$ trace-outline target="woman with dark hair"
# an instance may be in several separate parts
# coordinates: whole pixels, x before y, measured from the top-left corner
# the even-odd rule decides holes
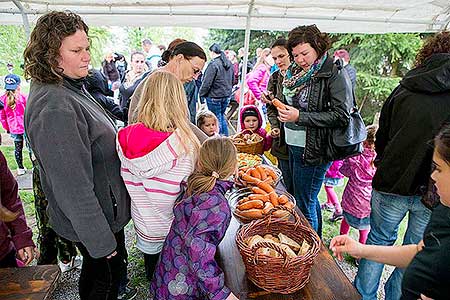
[[[162,59],[168,62],[158,70],[166,71],[172,73],[184,84],[193,80],[195,75],[199,74],[203,68],[206,61],[206,55],[201,47],[195,43],[187,41],[185,41],[178,44],[172,49],[168,48],[162,55]],[[148,74],[147,73],[141,82],[140,82],[131,98],[130,107],[128,115],[128,119],[130,123],[134,123],[136,115],[135,114]]]
[[[353,98],[350,80],[345,72],[340,72],[327,52],[330,47],[330,42],[326,33],[322,33],[315,25],[297,27],[289,32],[287,47],[293,63],[288,69],[283,80],[283,95],[287,104],[287,108],[278,110],[279,120],[284,123],[285,135],[285,140],[289,150],[289,161],[292,174],[294,194],[300,209],[316,232],[321,236],[322,226],[321,211],[318,196],[326,171],[331,162],[337,159],[331,150],[330,139],[333,128],[341,128],[348,125],[350,117],[350,111],[353,106]]]
[[[40,17],[37,22],[24,53],[26,78],[31,78],[30,92],[25,115],[25,128],[33,151],[39,164],[42,186],[49,203],[47,210],[52,227],[62,237],[75,242],[83,257],[83,263],[79,283],[80,299],[101,299],[116,300],[118,296],[119,277],[124,274],[126,253],[123,229],[130,219],[130,199],[120,173],[120,164],[115,145],[116,128],[113,122],[101,107],[86,91],[83,85],[90,61],[90,44],[88,38],[88,27],[78,15],[68,12],[51,12]]]
[[[206,69],[202,79],[202,85],[199,92],[200,98],[206,98],[206,102],[209,110],[210,110],[215,114],[219,121],[219,133],[228,136],[228,130],[227,123],[224,112],[228,106],[232,92],[234,72],[233,66],[217,43],[213,43],[209,49],[211,54],[212,59]]]
[[[278,109],[273,105],[271,105],[271,99],[277,99],[286,104],[287,103],[283,94],[283,83],[287,70],[291,63],[290,57],[287,48],[287,40],[284,38],[278,38],[271,46],[271,56],[275,64],[279,68],[270,76],[267,88],[267,94],[262,94],[262,100],[266,103],[268,118],[271,128],[270,134],[273,139],[271,151],[271,154],[278,158],[278,166],[282,172],[283,181],[289,193],[294,194],[292,179],[292,174],[289,163],[289,156],[288,147],[285,140],[285,132],[284,125],[278,118]]]

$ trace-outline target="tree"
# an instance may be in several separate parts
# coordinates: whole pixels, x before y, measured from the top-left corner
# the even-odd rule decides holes
[[[336,49],[344,48],[350,53],[351,59],[351,63],[358,71],[356,90],[355,92],[363,118],[365,119],[366,123],[372,123],[375,113],[379,111],[383,103],[398,84],[400,80],[413,66],[417,52],[422,44],[421,34],[406,34],[390,33],[388,34],[335,34],[331,35],[333,42],[333,49],[328,53],[333,53]]]
[[[14,66],[14,72],[19,75],[23,75],[23,69],[20,67],[23,63],[23,52],[26,46],[27,40],[23,26],[5,25],[0,25],[0,74],[6,74],[7,72],[6,64],[11,62]]]
[[[89,36],[91,43],[91,65],[97,68],[101,67],[101,62],[103,61],[105,53],[103,52],[105,51],[104,47],[107,43],[112,37],[111,33],[107,27],[89,27]]]

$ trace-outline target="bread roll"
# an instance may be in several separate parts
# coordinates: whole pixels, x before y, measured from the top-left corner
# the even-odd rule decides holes
[[[279,239],[281,244],[283,244],[287,245],[293,250],[296,252],[298,252],[299,251],[301,247],[300,244],[299,244],[287,236],[281,233],[279,233],[278,237]]]

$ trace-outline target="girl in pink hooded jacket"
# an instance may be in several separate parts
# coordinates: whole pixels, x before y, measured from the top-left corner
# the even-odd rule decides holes
[[[14,141],[15,149],[15,157],[18,167],[17,174],[21,175],[25,174],[25,169],[23,163],[23,158],[22,153],[24,141],[24,114],[27,98],[25,95],[20,92],[20,77],[14,74],[10,74],[5,77],[5,94],[0,97],[0,106],[4,106],[0,111],[0,121],[6,132],[10,134]]]
[[[272,145],[272,137],[267,133],[265,129],[261,127],[262,121],[262,117],[257,107],[253,105],[246,105],[241,108],[240,115],[240,120],[241,124],[242,132],[250,130],[254,133],[258,134],[260,136],[264,139],[264,144],[263,151],[266,151],[270,149]]]
[[[145,270],[148,280],[152,278],[155,266],[174,217],[173,208],[176,199],[182,196],[184,186],[188,177],[194,169],[194,164],[199,146],[199,142],[190,126],[186,96],[182,83],[171,73],[160,71],[156,71],[149,76],[145,83],[143,92],[137,108],[137,123],[127,126],[119,131],[117,137],[117,149],[119,158],[121,162],[121,174],[131,199],[131,216],[133,220],[137,237],[136,247],[144,253]]]
[[[267,48],[262,51],[260,56],[252,71],[246,76],[246,82],[249,89],[253,94],[258,101],[261,100],[262,95],[267,91],[267,87],[270,76],[270,71],[271,67],[274,63],[272,56],[269,54],[271,53],[269,48]]]
[[[364,244],[366,242],[370,228],[370,210],[371,212],[370,202],[372,190],[372,179],[375,173],[376,169],[373,163],[376,155],[374,148],[375,138],[377,127],[376,125],[371,125],[367,127],[367,138],[364,142],[364,151],[360,155],[345,159],[340,171],[345,176],[349,178],[342,197],[342,206],[344,219],[342,221],[340,229],[340,234],[348,234],[351,227],[359,230],[359,242]]]

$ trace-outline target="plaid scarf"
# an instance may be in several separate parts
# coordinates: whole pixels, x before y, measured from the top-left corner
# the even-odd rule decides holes
[[[310,68],[306,71],[304,70],[294,62],[291,65],[287,71],[285,77],[283,81],[283,95],[288,97],[292,97],[299,93],[306,85],[309,81],[313,75],[317,74],[317,72],[322,68],[323,64],[327,58],[327,52],[322,57],[317,59]]]

